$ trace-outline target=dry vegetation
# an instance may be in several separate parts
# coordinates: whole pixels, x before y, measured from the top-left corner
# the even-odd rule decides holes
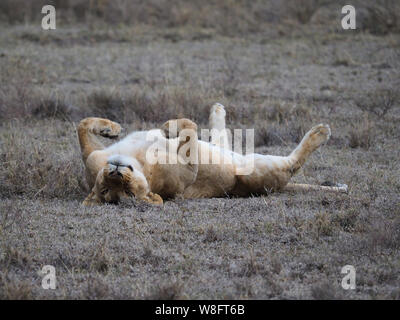
[[[41,1],[3,0],[0,4],[0,299],[76,298],[89,299],[195,299],[199,298],[290,299],[400,299],[400,148],[400,110],[399,106],[400,62],[399,12],[396,1],[360,2],[357,32],[340,30],[340,7],[337,1],[289,1],[284,5],[279,1],[199,1],[168,0],[132,1],[44,1],[56,5],[58,18],[57,31],[40,30]],[[313,123],[328,122],[333,134],[330,141],[313,156],[294,181],[309,183],[341,182],[350,185],[350,195],[314,193],[301,194],[285,193],[245,199],[170,200],[161,208],[134,201],[94,208],[83,208],[80,204],[88,192],[74,127],[82,117],[93,115],[106,117],[119,122],[129,130],[155,127],[169,118],[186,116],[206,127],[209,107],[217,101],[227,106],[229,127],[234,128],[255,128],[257,152],[287,155]],[[54,291],[42,289],[39,269],[48,264],[56,266],[58,286]],[[341,290],[341,268],[349,263],[357,269],[357,290]]]

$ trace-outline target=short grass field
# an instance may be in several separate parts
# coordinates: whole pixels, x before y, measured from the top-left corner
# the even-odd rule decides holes
[[[400,23],[395,1],[387,1],[377,10],[374,2],[361,1],[358,30],[343,30],[340,25],[340,1],[301,1],[303,5],[273,1],[220,1],[202,6],[199,1],[150,1],[141,7],[137,1],[89,1],[99,6],[87,7],[88,1],[54,1],[58,17],[56,30],[41,30],[40,6],[14,6],[12,1],[4,0],[0,6],[0,205],[0,299],[400,299]],[[187,117],[197,122],[200,128],[207,128],[209,109],[214,102],[225,104],[230,129],[255,129],[255,151],[264,154],[287,155],[312,126],[322,122],[331,125],[332,138],[313,154],[293,181],[301,184],[346,183],[349,187],[349,194],[283,192],[245,198],[223,198],[192,200],[174,199],[160,207],[126,199],[120,204],[87,208],[80,205],[88,193],[75,127],[86,116],[104,117],[121,123],[127,132],[155,127],[172,118]],[[57,283],[56,290],[43,290],[41,268],[46,265],[55,266]],[[350,264],[356,269],[356,290],[343,290],[341,268]],[[129,9],[136,21],[130,21]]]

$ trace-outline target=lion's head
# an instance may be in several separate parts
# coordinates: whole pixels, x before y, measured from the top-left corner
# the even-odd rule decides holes
[[[120,155],[114,155],[108,158],[107,163],[98,173],[94,186],[90,195],[86,199],[84,203],[88,205],[92,203],[110,203],[117,204],[121,198],[126,197],[134,196],[139,199],[145,200],[157,204],[161,204],[162,200],[160,196],[152,194],[149,189],[146,179],[142,172],[134,168],[134,161],[128,157]]]
[[[129,194],[129,184],[132,179],[132,174],[134,170],[131,165],[118,165],[111,163],[107,163],[107,165],[99,172],[95,183],[94,190],[96,196],[101,202],[114,203],[118,203],[121,197]]]

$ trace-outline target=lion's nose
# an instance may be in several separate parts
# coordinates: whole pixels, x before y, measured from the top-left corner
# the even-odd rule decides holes
[[[109,175],[112,176],[122,176],[122,173],[119,172],[119,166],[116,166],[116,168],[114,170],[110,171]]]

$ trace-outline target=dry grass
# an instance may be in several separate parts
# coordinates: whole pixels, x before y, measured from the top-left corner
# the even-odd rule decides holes
[[[376,133],[375,129],[374,124],[371,120],[370,121],[366,115],[362,120],[358,122],[353,125],[353,129],[350,131],[349,138],[349,146],[352,148],[356,148],[360,147],[367,150],[373,145],[374,140]]]
[[[199,2],[176,1],[165,11],[164,1],[149,1],[138,11],[138,1],[93,1],[90,9],[85,1],[59,1],[61,22],[56,32],[44,33],[31,26],[5,25],[0,40],[0,299],[202,299],[206,298],[227,299],[399,299],[400,192],[399,159],[400,119],[398,94],[399,82],[399,44],[394,26],[374,33],[343,33],[333,29],[314,29],[309,16],[321,9],[319,1],[307,1],[309,7],[298,6],[303,12],[282,12],[269,1],[212,1],[202,7]],[[161,208],[132,200],[96,208],[84,208],[80,204],[88,192],[76,135],[76,124],[84,116],[102,116],[120,122],[128,131],[156,127],[170,118],[187,117],[194,119],[201,128],[207,127],[209,106],[218,101],[226,105],[229,128],[255,128],[256,152],[281,155],[289,153],[313,124],[324,122],[331,124],[332,139],[313,155],[295,178],[295,182],[319,184],[337,182],[349,184],[350,195],[314,193],[279,193],[261,197],[169,201]],[[0,8],[10,23],[37,22],[39,1],[18,7],[9,1],[1,1]],[[342,266],[352,264],[357,270],[357,290],[347,292],[340,287]],[[41,289],[41,267],[50,264],[57,269],[57,290]],[[76,20],[85,25],[72,27],[68,23]],[[277,22],[264,30],[265,23]],[[127,24],[118,26],[119,18]]]
[[[264,25],[275,16],[273,3],[261,1],[234,0],[212,1],[205,2],[198,0],[193,1],[175,0],[171,1],[159,0],[149,0],[145,4],[137,0],[130,1],[124,0],[113,1],[107,0],[83,1],[85,0],[51,1],[32,1],[20,0],[15,1],[3,0],[0,6],[1,18],[9,23],[19,23],[27,21],[38,21],[41,17],[41,7],[46,4],[52,4],[57,8],[61,23],[86,22],[92,27],[94,23],[100,22],[115,25],[121,24],[138,25],[149,25],[162,28],[191,27],[214,29],[221,33],[229,35],[240,33],[263,30],[260,24]]]
[[[356,104],[361,110],[366,112],[377,117],[381,118],[385,117],[387,113],[395,107],[399,108],[400,98],[399,91],[396,89],[391,88],[387,89],[380,89],[369,92],[356,100]]]
[[[217,0],[210,1],[194,0],[190,1],[180,0],[149,0],[144,4],[139,0],[94,0],[90,1],[82,0],[39,0],[35,1],[21,0],[3,0],[0,4],[0,21],[13,24],[38,22],[42,19],[41,9],[44,5],[53,4],[57,10],[58,18],[58,23],[64,24],[73,23],[86,23],[93,31],[98,23],[117,26],[122,24],[129,25],[151,26],[161,28],[200,28],[214,30],[220,34],[231,36],[253,32],[261,33],[273,23],[280,22],[307,24],[318,10],[330,6],[333,2],[329,0],[290,0],[285,2],[258,0]],[[360,20],[359,29],[366,30],[375,34],[386,34],[393,31],[399,31],[399,3],[395,0],[385,0],[378,2],[357,0],[352,3],[360,12]],[[348,3],[345,1],[334,1],[338,8]]]

